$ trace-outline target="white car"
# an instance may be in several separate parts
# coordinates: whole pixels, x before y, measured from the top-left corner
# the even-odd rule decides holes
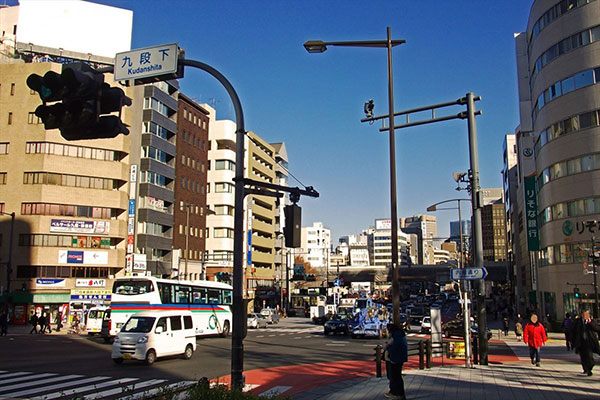
[[[277,324],[279,321],[279,316],[276,310],[269,308],[265,308],[261,310],[260,314],[265,317],[268,323],[271,324]]]
[[[190,359],[196,349],[196,338],[193,318],[190,311],[162,311],[158,312],[142,312],[132,315],[123,326],[120,331],[115,337],[112,347],[112,358],[115,363],[120,364],[125,360],[132,359],[145,361],[148,365],[153,364],[157,357],[177,355],[181,354],[186,359]]]
[[[267,328],[268,324],[267,320],[263,315],[256,313],[252,313],[247,315],[247,327],[249,328],[258,329],[263,328]]]
[[[430,333],[431,331],[431,318],[430,316],[426,316],[422,319],[421,326],[421,333]]]

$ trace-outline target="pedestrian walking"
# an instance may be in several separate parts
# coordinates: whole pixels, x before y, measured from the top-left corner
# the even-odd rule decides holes
[[[531,361],[533,365],[540,366],[540,348],[544,345],[547,340],[546,330],[542,324],[538,320],[538,314],[532,313],[529,320],[524,329],[524,342],[528,344]]]
[[[57,325],[56,331],[59,332],[63,325],[62,324],[62,314],[60,310],[59,310],[57,314],[56,321],[56,327]]]
[[[502,325],[504,334],[506,336],[508,336],[510,322],[507,314],[505,313],[503,313]]]
[[[567,349],[567,351],[572,351],[570,350],[574,349],[573,342],[573,325],[574,323],[570,313],[566,313],[565,318],[562,323],[561,327],[565,336],[565,340]]]
[[[5,336],[7,335],[8,323],[8,313],[6,312],[2,312],[0,315],[0,336]]]
[[[51,320],[51,312],[49,312],[47,313],[46,322],[46,327],[48,331],[48,333],[52,333]]]
[[[551,322],[552,320],[550,314],[546,314],[542,319],[542,325],[543,325],[547,335],[550,330],[551,330]]]
[[[385,397],[390,398],[394,398],[400,400],[406,400],[402,371],[403,363],[408,361],[408,353],[406,336],[403,330],[399,328],[394,324],[388,324],[388,330],[391,334],[391,338],[386,344],[384,357],[386,361],[386,372],[389,382],[389,392],[385,394]]]
[[[36,313],[35,312],[31,315],[30,319],[30,323],[32,326],[32,330],[31,328],[30,334],[34,333],[37,334],[38,332],[38,317]]]
[[[44,334],[46,330],[46,326],[47,316],[45,312],[39,317],[38,318],[38,323],[40,326],[40,333],[43,334]]]
[[[518,313],[515,322],[515,334],[517,338],[517,341],[521,341],[522,340],[523,330],[523,320],[520,313]]]
[[[598,334],[599,328],[598,321],[591,319],[589,310],[584,310],[579,318],[575,320],[573,329],[574,343],[576,351],[579,354],[584,375],[592,376],[592,370],[595,364],[593,353],[600,354],[600,345],[598,339]]]

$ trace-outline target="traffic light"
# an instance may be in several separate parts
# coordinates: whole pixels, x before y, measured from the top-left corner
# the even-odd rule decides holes
[[[579,299],[580,297],[580,289],[577,287],[575,287],[574,290],[574,295],[575,299]]]
[[[285,223],[284,228],[285,246],[289,248],[296,248],[301,247],[301,207],[295,204],[284,206]]]
[[[76,140],[106,138],[112,138],[121,133],[128,134],[129,130],[120,120],[121,107],[132,105],[130,98],[126,97],[122,89],[111,86],[104,82],[104,75],[82,62],[64,65],[61,74],[51,71],[42,76],[35,74],[28,75],[27,85],[39,94],[43,104],[37,107],[35,114],[43,121],[45,129],[59,129],[63,137],[67,140]],[[108,114],[119,111],[119,116],[102,114]]]

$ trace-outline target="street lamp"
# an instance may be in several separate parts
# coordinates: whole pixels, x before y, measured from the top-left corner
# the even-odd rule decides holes
[[[470,359],[471,354],[470,339],[470,320],[468,300],[468,290],[464,290],[463,309],[463,314],[465,333],[464,337],[465,339],[465,368],[471,368]],[[427,212],[433,212],[438,210],[455,209],[454,207],[446,208],[438,208],[437,206],[442,204],[456,201],[458,210],[459,220],[460,251],[461,253],[460,267],[465,268],[464,255],[464,249],[462,225],[462,216],[460,204],[461,201],[472,201],[469,199],[451,199],[439,202],[427,207]]]
[[[396,177],[395,144],[394,117],[393,77],[392,70],[392,47],[406,43],[406,40],[391,40],[391,28],[387,26],[387,40],[361,41],[327,42],[320,40],[315,40],[307,41],[304,45],[305,49],[310,53],[321,53],[327,50],[327,46],[358,47],[387,48],[388,80],[389,135],[390,171],[390,191],[391,219],[392,261],[392,289],[393,319],[394,323],[397,327],[401,327],[399,308],[399,292],[398,269],[399,265],[398,258],[398,221],[397,212]]]
[[[10,232],[9,239],[9,248],[8,259],[6,265],[7,272],[6,273],[6,277],[7,281],[6,286],[5,310],[8,315],[9,309],[10,282],[10,277],[12,270],[12,251],[13,247],[14,225],[16,213],[15,212],[7,213],[0,210],[0,215],[9,215],[11,218]]]

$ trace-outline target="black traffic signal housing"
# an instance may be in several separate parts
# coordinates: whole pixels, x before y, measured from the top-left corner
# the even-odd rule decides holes
[[[45,129],[59,129],[63,137],[67,140],[78,140],[116,137],[120,133],[128,134],[129,130],[120,120],[121,107],[132,105],[130,98],[126,97],[122,89],[111,86],[104,82],[104,73],[95,70],[85,63],[64,64],[61,74],[51,71],[42,76],[35,74],[28,75],[27,85],[39,94],[43,104],[35,109],[35,114],[42,119]],[[108,114],[119,111],[119,116],[102,114]]]
[[[284,206],[285,223],[284,230],[285,246],[289,248],[297,248],[301,247],[301,207],[295,204]]]
[[[577,287],[575,287],[574,290],[574,295],[575,299],[579,299],[580,297],[580,289]]]
[[[227,272],[218,272],[216,273],[217,281],[225,283],[229,283],[231,281],[231,277],[229,273]]]

